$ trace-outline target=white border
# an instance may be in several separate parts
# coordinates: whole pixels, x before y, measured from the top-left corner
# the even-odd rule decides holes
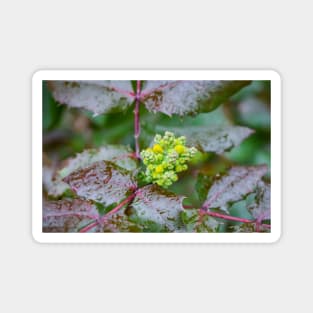
[[[272,243],[278,241],[281,235],[281,127],[281,79],[278,73],[272,70],[39,70],[32,76],[32,233],[35,240],[41,243]],[[42,226],[42,80],[138,80],[146,80],[271,80],[271,210],[271,233],[143,233],[42,233]]]

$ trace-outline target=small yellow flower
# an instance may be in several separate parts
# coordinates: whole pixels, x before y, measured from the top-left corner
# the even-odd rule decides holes
[[[158,153],[162,153],[163,152],[163,148],[158,144],[155,144],[152,149],[154,151],[152,152]]]
[[[158,173],[162,173],[164,169],[163,166],[164,165],[158,165],[157,167],[156,165],[155,172]]]
[[[177,153],[181,154],[185,152],[185,147],[182,145],[176,145],[174,148]]]

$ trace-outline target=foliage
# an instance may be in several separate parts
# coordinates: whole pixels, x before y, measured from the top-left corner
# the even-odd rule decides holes
[[[43,232],[270,232],[270,114],[270,87],[267,82],[231,81],[50,81],[43,84],[43,123],[44,139],[43,183],[44,187]]]

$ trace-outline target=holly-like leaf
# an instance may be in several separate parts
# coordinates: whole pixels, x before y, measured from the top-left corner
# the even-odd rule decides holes
[[[120,203],[126,196],[136,188],[135,182],[133,180],[130,172],[108,161],[101,161],[95,163],[88,167],[80,169],[72,173],[68,176],[64,178],[64,180],[78,196],[87,199],[93,200],[100,203],[105,207],[111,206],[116,203]]]
[[[129,219],[129,218],[125,213],[125,209],[124,209],[113,214],[108,217],[103,225],[103,232],[111,232],[115,233],[120,232],[142,232],[142,227]]]
[[[121,167],[131,171],[137,168],[137,163],[132,156],[132,151],[129,147],[120,145],[107,145],[97,149],[89,149],[85,150],[81,153],[77,154],[75,157],[68,160],[66,166],[59,171],[58,174],[62,179],[75,171],[89,166],[96,162],[103,161],[110,161]]]
[[[254,191],[262,176],[266,174],[268,169],[266,165],[260,165],[258,166],[251,166],[247,167],[243,166],[237,166],[230,169],[228,173],[222,176],[215,176],[214,181],[207,195],[206,201],[203,205],[203,209],[218,208],[227,211],[228,205],[232,203],[243,199],[247,195]]]
[[[48,195],[54,197],[58,197],[64,194],[69,188],[68,184],[62,181],[60,177],[54,177],[55,171],[56,170],[52,167],[47,166],[43,166],[43,186]]]
[[[260,181],[256,189],[256,193],[255,200],[248,208],[249,211],[252,215],[257,221],[261,222],[264,220],[269,220],[271,217],[271,206],[270,202],[271,196],[271,190],[270,185],[262,181]]]
[[[92,222],[93,220],[98,218],[98,212],[96,206],[92,202],[79,199],[75,199],[69,200],[48,201],[44,203],[43,210],[43,232],[78,232],[80,228],[81,228]],[[99,231],[99,228],[95,227],[92,231]]]
[[[245,139],[249,136],[255,132],[253,130],[246,127],[225,125],[226,126],[219,126],[197,127],[188,127],[187,129],[179,128],[171,128],[170,130],[177,135],[185,136],[187,140],[187,145],[196,147],[199,150],[205,152],[213,152],[218,154],[222,154],[223,152],[228,151],[237,146]]]
[[[179,196],[167,191],[156,185],[147,185],[139,190],[135,198],[129,207],[130,216],[131,220],[135,222],[143,228],[142,232],[173,232],[180,226],[180,213],[183,209],[182,205],[183,197]]]
[[[149,111],[156,112],[162,112],[168,115],[177,114],[181,116],[189,114],[191,115],[203,112],[209,112],[217,108],[221,104],[242,88],[250,83],[250,81],[233,81],[196,80],[192,81],[148,81],[143,91],[142,100]]]
[[[131,81],[113,81],[91,80],[86,80],[84,81],[49,81],[48,83],[53,95],[54,99],[60,103],[65,104],[71,107],[82,108],[92,112],[96,115],[107,113],[120,112],[126,109],[133,101]]]

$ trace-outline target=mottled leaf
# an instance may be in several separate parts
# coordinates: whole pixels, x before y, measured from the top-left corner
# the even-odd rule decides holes
[[[193,209],[189,209],[182,212],[181,213],[181,218],[186,230],[186,232],[217,232],[220,224],[215,218],[208,216],[202,216],[200,220],[199,213],[198,215],[199,210]]]
[[[78,232],[80,228],[81,228],[92,222],[93,220],[98,218],[98,212],[96,206],[92,202],[79,199],[75,199],[69,200],[48,201],[44,203],[43,208],[43,232]],[[92,230],[95,231],[100,231],[97,227]]]
[[[93,165],[76,171],[64,178],[64,181],[69,184],[72,190],[79,196],[85,199],[90,199],[98,202],[107,207],[115,203],[119,203],[126,197],[128,193],[134,190],[135,184],[132,178],[131,173],[109,161],[102,161],[91,164]]]
[[[54,197],[58,197],[65,193],[69,188],[69,186],[59,178],[54,178],[55,171],[52,167],[44,166],[43,167],[43,171],[42,175],[43,183],[44,190],[46,191],[48,195]]]
[[[51,88],[53,97],[61,104],[65,104],[71,107],[82,108],[92,112],[96,115],[104,113],[120,112],[126,109],[133,101],[131,81],[112,81],[90,80],[86,80],[84,81],[49,81],[49,87]]]
[[[264,220],[269,220],[271,217],[271,189],[270,185],[262,181],[260,181],[256,189],[255,201],[248,207],[249,212],[251,213],[254,218],[260,222]]]
[[[103,227],[103,232],[111,232],[115,233],[120,232],[142,232],[143,230],[141,226],[130,220],[128,216],[125,214],[125,210],[121,210],[111,215],[106,219],[104,224]]]
[[[155,185],[148,185],[140,189],[135,198],[129,207],[129,212],[130,210],[132,220],[142,227],[144,232],[174,232],[179,227],[180,221],[180,213],[183,209],[182,204],[183,197],[178,196]]]
[[[226,126],[216,126],[200,127],[176,128],[170,128],[170,130],[177,135],[182,135],[186,137],[187,141],[187,145],[194,146],[201,151],[206,152],[213,152],[218,154],[222,154],[223,152],[228,151],[237,146],[247,137],[254,133],[253,130],[246,127],[224,125]]]
[[[250,81],[233,81],[195,80],[193,81],[147,81],[146,87],[143,91],[143,101],[148,110],[155,112],[162,112],[168,115],[176,114],[181,115],[194,114],[204,112],[209,112],[213,110],[242,88],[250,83]]]
[[[223,210],[227,211],[227,206],[232,203],[243,199],[247,195],[255,190],[256,187],[262,176],[264,176],[267,172],[267,166],[263,165],[253,166],[248,167],[242,166],[237,166],[230,169],[228,173],[222,176],[215,176],[213,184],[208,193],[207,198],[203,206],[203,208],[207,209],[212,208],[219,208]]]
[[[134,158],[132,158],[132,151],[129,147],[125,146],[117,145],[108,145],[102,147],[98,149],[91,149],[85,150],[81,153],[77,154],[75,157],[68,160],[66,166],[61,170],[58,173],[61,178],[63,178],[75,171],[89,166],[96,162],[103,161],[110,161],[114,163],[119,166],[128,170],[133,170],[137,168],[137,164]]]

